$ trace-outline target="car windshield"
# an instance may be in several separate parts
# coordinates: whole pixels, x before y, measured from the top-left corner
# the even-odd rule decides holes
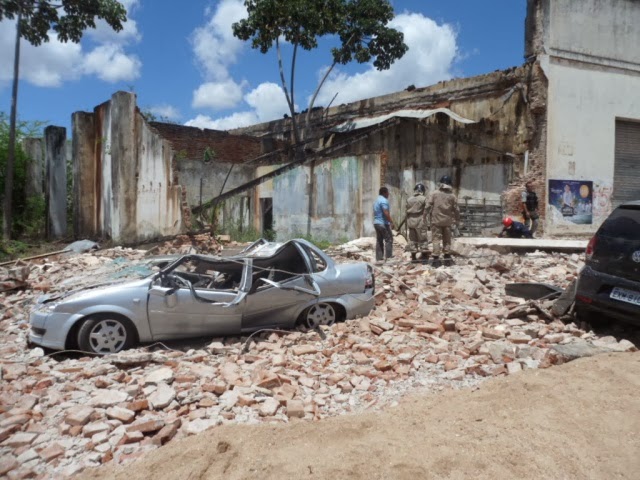
[[[244,261],[209,261],[201,257],[192,257],[173,268],[170,273],[178,276],[190,282],[194,288],[201,289],[226,290],[237,291],[241,284],[244,267]]]
[[[621,206],[614,211],[603,224],[598,234],[605,236],[625,240],[629,240],[640,241],[640,207],[636,206]]]

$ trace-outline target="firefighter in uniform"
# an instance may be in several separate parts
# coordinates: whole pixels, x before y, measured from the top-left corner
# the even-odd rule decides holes
[[[408,198],[406,202],[406,220],[409,233],[409,238],[408,249],[411,253],[411,259],[416,260],[418,252],[422,252],[422,258],[425,259],[428,255],[428,235],[427,208],[426,187],[421,183],[417,183],[414,188],[414,195]]]
[[[440,262],[439,259],[441,252],[444,253],[445,264],[449,266],[452,262],[450,251],[452,238],[452,227],[458,229],[460,222],[460,213],[456,196],[453,192],[451,177],[445,174],[440,180],[440,185],[439,190],[431,194],[427,207],[427,215],[430,220],[432,234],[433,252],[434,257],[433,262],[434,266],[439,266]]]

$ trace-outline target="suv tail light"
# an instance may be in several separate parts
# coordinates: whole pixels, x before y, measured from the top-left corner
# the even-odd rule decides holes
[[[592,258],[594,253],[597,241],[597,237],[593,236],[589,242],[587,246],[585,254],[586,254],[586,259],[589,260]]]

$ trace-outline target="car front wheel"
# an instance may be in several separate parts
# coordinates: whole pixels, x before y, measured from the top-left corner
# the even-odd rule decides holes
[[[78,332],[78,344],[81,350],[101,355],[117,353],[132,346],[134,342],[134,332],[128,321],[116,315],[100,315],[89,318],[82,324]]]
[[[302,325],[310,329],[314,329],[321,325],[325,325],[329,326],[334,324],[337,320],[338,314],[335,307],[328,303],[318,303],[308,308],[303,312],[301,320]]]

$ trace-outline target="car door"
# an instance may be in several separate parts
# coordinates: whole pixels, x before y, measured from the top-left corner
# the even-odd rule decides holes
[[[241,287],[238,291],[222,291],[203,288],[190,288],[186,285],[181,285],[179,289],[164,287],[156,283],[149,289],[148,308],[148,313],[150,328],[154,339],[181,338],[208,335],[212,336],[237,334],[241,332],[245,293],[244,278]]]
[[[262,276],[254,274],[254,281],[244,301],[245,307],[242,322],[242,331],[248,331],[270,327],[288,327],[293,325],[301,306],[320,296],[320,289],[308,272],[308,261],[304,258],[304,273],[295,274],[279,280],[273,276],[276,280],[269,279],[270,275]],[[253,274],[259,273],[260,268],[251,266]],[[265,273],[270,273],[267,268]]]

